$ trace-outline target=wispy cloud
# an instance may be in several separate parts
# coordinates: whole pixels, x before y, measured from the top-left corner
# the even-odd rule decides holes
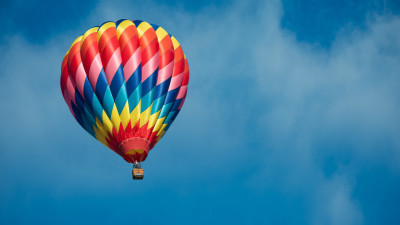
[[[215,194],[238,184],[249,192],[264,193],[273,190],[303,199],[304,203],[291,203],[310,212],[302,220],[316,224],[361,224],[364,220],[362,208],[352,192],[357,184],[356,176],[369,166],[383,165],[400,174],[400,100],[399,90],[400,52],[400,19],[396,17],[372,17],[367,24],[367,29],[340,32],[330,49],[325,49],[296,40],[293,32],[281,28],[280,23],[283,13],[280,2],[236,2],[222,10],[211,5],[194,14],[187,12],[182,8],[152,3],[137,3],[101,1],[76,28],[51,38],[43,45],[32,44],[20,35],[10,36],[0,48],[6,57],[0,59],[2,89],[0,95],[8,101],[0,106],[3,118],[9,118],[3,122],[2,144],[0,175],[6,182],[1,186],[2,196],[14,195],[13,189],[25,180],[31,188],[44,188],[55,196],[72,194],[72,190],[106,192],[108,188],[125,191],[128,186],[128,170],[123,161],[99,144],[76,125],[63,101],[58,86],[61,60],[72,40],[90,26],[121,18],[142,19],[162,26],[180,41],[188,58],[191,71],[188,98],[179,117],[163,140],[149,156],[145,166],[151,175],[147,188],[137,188],[144,194],[151,194],[159,186],[179,186],[176,191],[183,194],[199,185]],[[11,199],[0,201],[0,207],[5,208]],[[27,170],[32,172],[26,177]]]

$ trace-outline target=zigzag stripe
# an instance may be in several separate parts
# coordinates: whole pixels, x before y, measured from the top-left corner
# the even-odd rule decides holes
[[[98,27],[94,27],[86,32],[83,36],[82,40],[81,49],[82,63],[85,70],[91,85],[100,103],[104,109],[108,117],[112,116],[111,115],[113,104],[111,103],[112,97],[107,89],[108,89],[108,85],[103,68],[99,52],[97,42],[97,31]]]
[[[186,97],[189,78],[189,66],[187,61],[186,56],[183,55],[183,62],[184,67],[183,72],[183,76],[181,85],[182,85],[179,90],[179,92],[176,97],[176,99],[172,105],[172,107],[166,118],[163,122],[163,124],[157,134],[157,141],[161,139],[161,138],[169,128],[170,126],[177,116],[183,104]]]
[[[120,20],[116,22],[107,22],[98,27],[91,28],[73,42],[62,61],[60,85],[63,97],[70,111],[80,125],[89,133],[101,142],[121,156],[128,162],[141,161],[145,160],[148,152],[160,139],[168,129],[180,111],[186,97],[189,72],[186,58],[178,41],[159,26],[140,21]],[[128,151],[120,149],[120,143],[133,137],[139,137],[148,141],[150,145],[147,149],[134,149]]]
[[[82,127],[89,133],[96,138],[103,142],[105,137],[102,135],[97,135],[96,131],[103,129],[97,126],[94,122],[93,111],[92,113],[90,109],[77,89],[74,85],[70,78],[68,69],[67,67],[62,69],[62,73],[61,86],[64,98],[68,105],[75,118]],[[67,54],[66,56],[63,61],[67,61]],[[66,66],[67,63],[63,63],[63,66]],[[74,98],[74,101],[70,100]]]
[[[69,57],[69,66],[72,70],[70,74],[71,77],[77,86],[78,90],[80,94],[84,100],[86,105],[85,110],[92,115],[90,121],[97,130],[97,136],[101,136],[101,140],[102,139],[109,135],[107,134],[112,132],[112,127],[109,122],[108,118],[103,118],[103,109],[92,88],[89,81],[81,59],[80,48],[82,45],[81,39],[79,40],[77,39],[76,43],[71,47]],[[102,124],[97,124],[96,122],[98,119],[103,121],[108,121],[103,124],[107,126],[105,129]]]
[[[99,54],[99,50],[97,40],[97,33],[98,27],[95,27],[88,30],[82,37],[80,53],[82,58],[82,63],[88,77],[89,82],[91,87],[94,92],[94,97],[93,108],[96,108],[96,115],[101,112],[102,116],[101,117],[98,115],[102,124],[107,128],[108,133],[112,134],[112,127],[119,126],[119,122],[115,122],[110,120],[114,106],[114,100],[106,78],[102,63],[101,55]]]
[[[140,117],[140,127],[142,127],[148,123],[154,97],[156,82],[157,82],[159,62],[159,46],[157,36],[155,31],[149,23],[138,21],[134,21],[134,23],[137,27],[140,43],[141,48],[142,72],[142,85]],[[141,137],[146,137],[147,125],[144,130],[143,128],[140,132]]]
[[[164,103],[158,116],[157,121],[153,129],[153,133],[157,133],[157,136],[161,135],[166,125],[165,121],[172,107],[180,88],[180,84],[182,83],[184,67],[184,61],[182,64],[183,58],[183,52],[178,41],[173,37],[171,37],[171,41],[173,45],[174,53],[174,66],[171,81],[165,99]],[[153,134],[153,138],[155,138]]]
[[[111,121],[113,121],[114,126],[116,129],[117,133],[119,133],[120,125],[119,125],[122,121],[122,127],[125,129],[130,119],[129,111],[128,98],[125,84],[125,80],[123,72],[123,68],[121,54],[119,46],[119,42],[117,33],[116,24],[112,22],[108,22],[100,26],[98,31],[97,38],[99,41],[99,48],[102,61],[105,66],[106,70],[105,71],[108,83],[115,103],[112,110],[111,117]]]
[[[126,89],[128,98],[129,108],[130,114],[136,108],[140,101],[141,95],[141,77],[142,73],[141,60],[141,50],[138,32],[134,23],[128,20],[121,20],[117,22],[117,36],[118,34],[120,48],[122,49],[121,53]]]
[[[157,38],[159,43],[160,64],[158,74],[153,104],[151,111],[150,116],[148,127],[152,132],[148,132],[146,138],[150,139],[155,127],[159,117],[166,98],[167,94],[169,88],[174,67],[174,49],[172,41],[170,37],[166,31],[162,28],[155,25],[152,25],[156,31]]]
[[[103,118],[103,109],[100,104],[97,98],[94,94],[93,90],[86,75],[81,59],[80,51],[81,41],[81,37],[79,37],[72,46],[69,51],[68,58],[68,65],[70,69],[69,77],[71,78],[70,86],[76,86],[77,90],[74,94],[71,91],[71,95],[77,96],[74,98],[80,101],[76,101],[80,107],[80,109],[85,111],[85,113],[89,115],[87,116],[88,120],[93,126],[97,128],[98,132],[97,136],[101,136],[102,140],[106,135],[107,137],[107,131],[112,132],[112,126],[108,123],[104,124],[108,127],[106,132],[104,128],[101,124],[96,124],[97,117],[101,120],[108,120],[105,118]]]

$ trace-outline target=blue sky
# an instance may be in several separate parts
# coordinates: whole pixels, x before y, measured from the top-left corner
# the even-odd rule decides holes
[[[271,1],[168,1],[87,1],[80,3],[69,1],[4,1],[0,10],[1,25],[0,40],[0,81],[3,85],[0,92],[3,102],[0,107],[3,128],[0,137],[0,224],[251,224],[400,224],[400,88],[400,4],[395,1],[297,1],[293,0]],[[145,20],[162,26],[179,40],[188,59],[191,71],[188,96],[182,111],[164,138],[152,151],[144,164],[146,178],[140,182],[130,180],[131,165],[96,141],[75,122],[63,100],[59,88],[60,69],[62,58],[74,39],[92,26],[121,18]]]

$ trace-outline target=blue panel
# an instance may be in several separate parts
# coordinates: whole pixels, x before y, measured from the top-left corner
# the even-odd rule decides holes
[[[78,109],[74,103],[72,102],[71,101],[71,106],[73,113],[74,111],[75,117],[75,118],[80,125],[89,133],[93,136],[94,135],[94,131],[92,127],[89,124],[86,117],[85,113]]]
[[[156,99],[166,94],[168,90],[169,86],[170,85],[171,77],[169,78],[160,84],[156,86],[156,90],[154,98]]]
[[[168,92],[167,95],[166,99],[164,104],[172,103],[175,99],[178,93],[180,88],[179,87],[175,89]]]
[[[164,120],[163,124],[168,124],[169,123],[176,112],[177,111],[171,111],[168,115],[166,119]]]
[[[71,101],[71,106],[73,113],[74,111],[75,118],[79,124],[83,127],[83,123],[81,115],[81,112],[74,103],[74,102]]]
[[[128,96],[130,96],[133,91],[136,90],[137,86],[141,83],[141,78],[142,70],[141,63],[131,76],[126,83],[127,95]]]
[[[89,122],[87,117],[85,116],[87,115],[82,114],[82,119],[85,130],[94,137],[95,137],[95,133],[93,129],[92,124]]]
[[[154,24],[150,24],[153,28],[155,31],[159,28],[159,26]]]
[[[115,103],[119,114],[121,114],[122,111],[124,107],[127,102],[127,98],[125,84],[123,84],[118,94],[116,100],[115,98]]]
[[[171,110],[172,111],[177,111],[179,106],[181,103],[183,99],[176,99]]]
[[[171,102],[172,103],[165,104],[162,109],[160,114],[159,117],[160,118],[166,117],[169,113],[173,103]]]
[[[176,118],[180,111],[181,110],[179,110],[175,112],[171,118],[165,129],[164,128],[165,132],[169,129],[169,128]]]
[[[154,90],[151,90],[148,94],[143,97],[142,96],[141,103],[141,112],[145,111],[151,104],[153,101],[153,96]]]
[[[84,110],[84,100],[77,89],[75,87],[75,101],[79,110],[83,112]]]
[[[86,115],[88,123],[92,124],[90,125],[95,125],[96,123],[95,119],[93,118],[95,118],[90,110],[86,107],[85,108],[85,113],[87,116]]]
[[[129,100],[129,104],[130,112],[132,112],[139,103],[139,102],[141,98],[141,86],[139,83],[139,85],[135,90],[129,97],[128,102]]]
[[[181,110],[176,111],[176,114],[175,112],[171,119],[170,123],[167,125],[169,126],[173,123],[180,111]]]
[[[108,84],[105,75],[104,70],[102,69],[99,74],[98,79],[96,83],[96,95],[98,98],[101,104],[104,105],[103,102],[104,97],[107,87],[108,89]]]
[[[84,96],[86,101],[89,106],[92,106],[92,101],[94,93],[92,88],[88,79],[86,77],[84,84]]]
[[[102,121],[103,109],[99,101],[96,97],[96,96],[93,95],[93,110],[95,114],[99,119],[101,121]]]
[[[132,22],[136,25],[137,28],[140,24],[140,23],[144,22],[140,20],[136,20]]]
[[[123,74],[122,63],[118,68],[111,82],[110,87],[113,98],[116,99],[118,94],[121,87],[124,82],[124,78]]]
[[[159,109],[160,111],[162,107],[165,99],[165,95],[161,97],[154,100],[153,102],[152,111],[151,109],[151,114],[153,114],[159,111]]]
[[[113,110],[114,101],[113,97],[112,97],[110,89],[107,86],[107,89],[106,89],[103,101],[103,107],[107,115],[111,118],[112,108]]]
[[[158,74],[158,68],[143,82],[142,87],[142,96],[145,96],[151,90],[156,86]]]

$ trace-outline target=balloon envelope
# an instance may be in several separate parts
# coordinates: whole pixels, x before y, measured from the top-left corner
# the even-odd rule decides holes
[[[163,136],[177,116],[186,98],[189,76],[189,70],[188,63],[179,42],[161,27],[141,21],[120,20],[116,22],[107,22],[98,27],[93,27],[75,40],[63,59],[61,71],[61,89],[64,99],[77,122],[90,134],[102,143],[124,158],[128,163],[145,161],[148,153]]]

